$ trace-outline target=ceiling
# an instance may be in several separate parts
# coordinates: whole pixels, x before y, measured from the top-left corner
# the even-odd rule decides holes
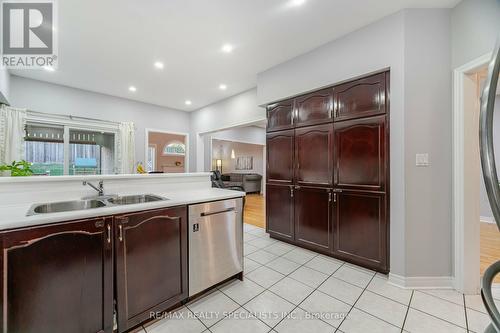
[[[454,7],[460,0],[214,0],[151,0],[147,1],[127,0],[58,0],[59,67],[56,71],[34,70],[16,70],[12,74],[187,111],[192,111],[256,86],[256,74],[278,64],[315,48],[403,8],[428,7]],[[221,49],[226,42],[235,47],[231,53],[224,53]],[[153,64],[160,60],[165,66],[163,70],[156,69]],[[226,90],[219,89],[220,84],[228,85]],[[130,85],[136,87],[137,91],[129,92]],[[192,101],[192,105],[185,105],[186,100]]]

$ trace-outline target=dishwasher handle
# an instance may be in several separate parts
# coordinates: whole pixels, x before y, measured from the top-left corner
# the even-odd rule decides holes
[[[223,210],[212,212],[204,212],[200,213],[201,218],[202,217],[205,217],[214,215],[221,214],[233,211],[235,211],[235,207],[233,207]]]

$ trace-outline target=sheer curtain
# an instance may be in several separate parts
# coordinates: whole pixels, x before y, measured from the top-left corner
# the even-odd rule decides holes
[[[27,113],[26,109],[13,108],[5,105],[0,106],[0,164],[7,164],[24,159],[24,142],[26,121]]]
[[[130,122],[124,122],[119,124],[119,133],[118,137],[119,141],[118,148],[118,165],[120,169],[120,173],[125,174],[130,174],[134,173],[135,159],[135,132],[134,123]]]

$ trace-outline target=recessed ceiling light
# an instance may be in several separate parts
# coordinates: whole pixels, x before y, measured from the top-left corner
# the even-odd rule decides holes
[[[52,72],[56,70],[54,69],[56,68],[48,66],[44,66],[43,68],[44,70]]]
[[[138,89],[134,86],[130,86],[129,89],[130,92],[136,92],[137,90]]]
[[[233,51],[234,47],[230,44],[224,44],[221,49],[223,51],[221,52],[227,53],[231,53]]]
[[[193,103],[189,100],[186,100],[185,103],[186,105],[190,105]]]
[[[154,63],[155,68],[160,69],[164,69],[164,63],[163,63],[159,61],[158,61]]]
[[[227,85],[223,84],[220,84],[219,87],[220,90],[226,90],[227,89]]]
[[[295,7],[303,5],[306,1],[307,0],[290,0],[290,6],[295,6]]]

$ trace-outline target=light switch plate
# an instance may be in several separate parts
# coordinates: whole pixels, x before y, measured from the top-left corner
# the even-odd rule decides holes
[[[429,166],[429,154],[427,153],[419,153],[421,154],[416,154],[416,166],[421,167],[425,167]]]

